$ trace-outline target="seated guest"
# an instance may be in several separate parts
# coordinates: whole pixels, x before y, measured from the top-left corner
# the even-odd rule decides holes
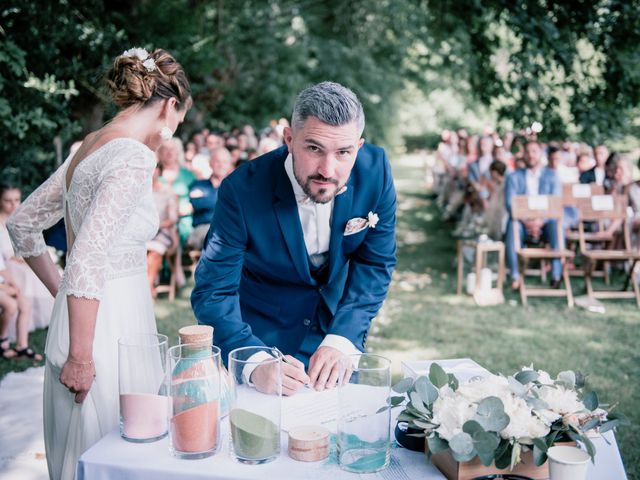
[[[605,178],[603,182],[605,193],[623,195],[626,193],[627,178],[627,174],[624,162],[619,154],[615,152],[612,152],[607,159],[605,165]]]
[[[527,220],[523,222],[518,222],[516,226],[511,218],[511,208],[513,197],[517,195],[561,195],[561,186],[554,170],[541,166],[542,150],[537,141],[528,141],[525,146],[525,156],[526,168],[516,170],[507,177],[505,192],[505,204],[509,218],[507,222],[506,243],[507,262],[510,269],[513,289],[518,289],[520,285],[520,275],[516,247],[514,243],[514,228],[519,228],[521,244],[526,240],[536,243],[543,239],[549,243],[552,248],[556,249],[560,247],[556,233],[556,220]],[[560,285],[562,266],[559,259],[554,259],[552,263],[552,286],[556,288]]]
[[[482,178],[489,178],[490,175],[489,170],[490,164],[494,161],[493,152],[494,144],[493,139],[489,134],[481,137],[478,143],[479,153],[478,159],[468,165],[468,177],[471,182],[480,182]]]
[[[594,167],[580,175],[580,183],[586,184],[591,183],[595,183],[602,186],[605,178],[605,165],[609,156],[609,152],[606,146],[601,144],[596,146],[594,149],[594,153],[596,165]]]
[[[192,230],[191,205],[189,201],[189,187],[196,178],[193,173],[183,166],[184,162],[184,154],[181,141],[177,137],[162,143],[157,151],[158,162],[162,167],[162,181],[166,184],[170,186],[178,197],[179,202],[178,206],[180,219],[178,225],[178,229],[181,246],[185,243]],[[196,138],[194,134],[194,143]]]
[[[550,146],[547,153],[548,159],[548,167],[556,171],[556,174],[561,183],[568,183],[570,184],[577,183],[579,179],[579,173],[577,167],[571,164],[569,160],[566,159],[562,151],[557,146]]]
[[[505,181],[506,165],[502,162],[496,159],[489,168],[491,179],[489,185],[490,191],[490,195],[485,208],[485,222],[487,229],[488,236],[493,240],[502,240],[507,217],[507,213],[505,207]]]
[[[46,328],[49,324],[54,303],[54,299],[50,292],[21,257],[16,256],[6,226],[7,219],[21,203],[21,191],[17,186],[3,183],[0,187],[0,254],[13,281],[30,305],[26,329],[30,331],[36,328]]]
[[[16,358],[28,358],[36,361],[40,361],[44,358],[32,349],[28,343],[28,327],[31,311],[31,304],[28,299],[24,296],[14,282],[4,263],[2,256],[0,256],[0,356],[5,359]],[[9,330],[13,323],[15,323],[16,338],[15,349],[10,346]]]
[[[162,171],[162,167],[159,163],[154,170],[152,181],[152,188],[154,200],[159,217],[159,229],[154,238],[147,243],[147,270],[150,289],[153,298],[156,297],[155,283],[162,266],[163,257],[166,253],[175,251],[178,241],[176,225],[178,221],[178,201],[177,196],[170,187],[161,181]]]
[[[194,229],[187,241],[187,245],[190,249],[197,250],[201,250],[212,220],[217,200],[218,190],[219,186],[222,181],[233,169],[232,158],[230,152],[225,148],[219,148],[211,152],[210,166],[212,171],[211,177],[207,180],[198,180],[193,183],[190,188],[189,195],[193,211],[193,225]]]

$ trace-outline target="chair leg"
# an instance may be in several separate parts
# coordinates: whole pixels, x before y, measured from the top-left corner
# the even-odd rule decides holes
[[[636,270],[640,270],[640,264],[635,260],[633,261],[630,271],[630,279],[635,296],[637,305],[640,309],[640,287],[638,283]]]
[[[457,246],[457,284],[456,291],[457,295],[461,295],[462,291],[463,264],[463,257],[462,253],[463,249],[462,245],[460,241],[458,241]]]
[[[546,260],[542,259],[540,261],[540,278],[542,283],[546,283],[547,279],[546,270]]]
[[[608,261],[603,262],[604,277],[605,285],[610,285],[610,267],[611,265],[609,261]]]
[[[573,308],[574,304],[574,300],[571,286],[570,281],[570,277],[567,266],[567,262],[563,260],[563,275],[565,287],[567,295],[567,300],[569,308]]]
[[[177,259],[177,252],[170,268],[171,274],[169,288],[169,300],[174,302],[176,294],[177,275],[178,269],[177,262],[176,257]]]
[[[594,298],[594,294],[592,284],[592,272],[596,263],[589,260],[586,260],[584,265],[585,277],[585,283],[587,291],[587,296],[592,299]]]
[[[520,264],[521,264],[520,273],[521,271],[520,280],[520,288],[519,286],[521,301],[523,306],[527,306],[527,296],[525,284],[525,273],[528,261],[525,259],[521,259]]]

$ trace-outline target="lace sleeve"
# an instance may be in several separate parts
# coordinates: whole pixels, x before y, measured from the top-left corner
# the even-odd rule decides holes
[[[31,194],[14,212],[7,221],[6,225],[17,257],[35,257],[45,253],[47,249],[42,232],[56,223],[63,215],[63,197],[64,173],[66,169],[66,162],[56,170],[56,172]]]
[[[105,281],[106,266],[109,253],[109,247],[117,236],[123,229],[137,205],[142,192],[151,188],[151,177],[154,161],[153,156],[139,148],[119,151],[117,156],[111,159],[102,172],[100,181],[91,203],[77,234],[67,262],[60,288],[70,295],[100,300]]]

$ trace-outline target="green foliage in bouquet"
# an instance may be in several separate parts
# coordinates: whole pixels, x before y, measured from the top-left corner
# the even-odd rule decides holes
[[[422,431],[414,436],[426,437],[429,457],[449,448],[454,459],[461,462],[468,461],[478,456],[483,465],[487,466],[494,462],[498,469],[513,468],[519,461],[523,449],[532,449],[536,465],[542,465],[547,459],[546,452],[555,442],[574,441],[583,445],[593,460],[595,448],[587,433],[593,429],[602,433],[629,422],[621,415],[606,411],[594,391],[585,394],[585,377],[570,371],[561,372],[554,381],[546,372],[525,368],[511,376],[493,375],[461,385],[454,375],[446,373],[440,365],[433,363],[427,376],[421,376],[416,379],[406,378],[393,387],[393,391],[404,395],[391,397],[388,407],[395,407],[407,402],[398,417],[398,422],[407,422],[409,426]]]

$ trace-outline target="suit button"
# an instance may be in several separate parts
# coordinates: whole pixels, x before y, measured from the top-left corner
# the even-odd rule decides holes
[[[311,324],[311,320],[306,318],[303,320],[303,324],[306,326],[309,326]]]

